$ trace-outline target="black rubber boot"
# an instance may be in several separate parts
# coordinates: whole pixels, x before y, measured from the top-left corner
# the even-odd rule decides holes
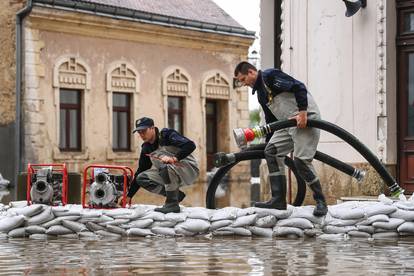
[[[156,208],[153,210],[159,212],[164,213],[169,213],[173,212],[174,213],[178,213],[180,212],[180,208],[178,204],[179,189],[174,191],[166,191],[166,200],[164,205],[160,208]]]
[[[316,202],[316,204],[313,214],[315,216],[321,217],[319,216],[324,216],[327,214],[328,210],[325,198],[323,194],[321,185],[319,180],[309,185],[309,186],[313,192],[313,197]]]
[[[287,206],[286,199],[286,177],[283,175],[279,175],[277,176],[270,176],[269,178],[272,196],[272,197],[269,201],[265,202],[256,202],[253,206],[260,208],[277,209],[282,210],[286,210]]]
[[[180,190],[177,192],[179,192],[178,197],[178,202],[181,202],[186,196],[186,194]],[[160,193],[160,195],[166,196],[165,188],[163,187]]]

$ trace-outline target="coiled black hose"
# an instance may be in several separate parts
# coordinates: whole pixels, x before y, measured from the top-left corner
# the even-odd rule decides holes
[[[376,156],[363,144],[354,136],[342,128],[324,120],[307,119],[307,126],[316,128],[324,130],[337,136],[346,142],[356,150],[366,159],[382,178],[388,187],[391,192],[391,196],[397,196],[405,191],[398,185],[398,184]],[[264,134],[270,133],[279,130],[287,128],[296,126],[296,122],[295,118],[290,120],[282,121],[278,121],[262,126],[258,127],[259,131]],[[239,142],[240,141],[236,136],[236,141]]]
[[[208,187],[206,195],[206,207],[210,209],[216,209],[215,200],[215,194],[218,186],[222,178],[226,175],[228,171],[241,161],[259,159],[264,159],[264,150],[253,150],[247,149],[241,152],[235,153],[236,161],[224,166],[219,168],[211,180]],[[285,157],[285,163],[292,171],[296,178],[297,182],[297,192],[294,201],[292,205],[296,206],[300,206],[303,202],[306,194],[306,184],[302,178],[299,175],[294,165],[293,160],[289,157]]]

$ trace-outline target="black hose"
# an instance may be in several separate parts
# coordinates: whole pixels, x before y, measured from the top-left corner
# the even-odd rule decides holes
[[[354,136],[342,128],[324,120],[307,119],[307,127],[313,127],[324,130],[337,136],[346,142],[350,145],[356,150],[368,161],[381,177],[384,181],[390,190],[392,195],[397,195],[404,192],[404,191],[398,184],[375,155],[364,145]],[[297,124],[295,118],[290,120],[274,122],[264,126],[260,127],[263,133],[268,133],[286,128],[293,127]]]
[[[206,207],[210,209],[216,209],[215,196],[217,188],[222,178],[226,175],[228,171],[241,161],[257,159],[264,159],[264,154],[263,150],[252,150],[250,151],[244,151],[235,153],[236,161],[229,164],[218,169],[209,184],[206,195]],[[297,186],[297,193],[294,202],[291,204],[295,206],[299,206],[303,203],[306,193],[306,184],[302,178],[299,175],[294,164],[292,159],[288,157],[285,158],[285,163],[292,171],[296,178]]]
[[[339,160],[324,153],[317,151],[314,157],[314,159],[318,160],[329,165],[334,168],[351,176],[355,178],[361,182],[365,175],[365,172],[361,170],[355,168],[350,165]],[[243,153],[245,160],[256,159],[260,159],[264,158],[264,153],[263,151],[267,144],[255,144],[244,149],[241,153]],[[220,153],[215,153],[214,159],[214,163],[216,167],[221,167],[233,162],[237,162],[239,158],[240,153]],[[253,158],[249,158],[250,155]]]

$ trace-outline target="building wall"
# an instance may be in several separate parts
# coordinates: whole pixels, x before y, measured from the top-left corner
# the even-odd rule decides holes
[[[378,0],[368,1],[368,5],[352,17],[345,17],[345,6],[342,1],[319,0],[314,1],[289,0],[282,3],[282,70],[304,82],[320,107],[323,119],[338,125],[355,136],[372,151],[395,173],[397,160],[396,109],[396,72],[395,43],[396,15],[393,1]],[[349,184],[351,179],[329,167],[317,165],[319,174],[325,177],[331,175],[330,179],[337,179],[334,184],[337,188],[323,187],[329,198],[337,198],[343,195],[375,194],[383,188],[383,184],[375,172],[369,173],[366,181],[361,184],[369,188],[351,189]],[[351,164],[365,166],[365,159],[339,138],[323,131],[318,150]],[[271,38],[262,39],[262,54],[267,55],[273,51]],[[262,9],[270,9],[274,1],[262,0]],[[261,33],[266,33],[273,29],[262,23]],[[263,23],[267,22],[270,18],[264,18]],[[325,178],[324,182],[333,182]]]
[[[15,93],[15,85],[16,81],[15,77],[16,65],[16,57],[15,53],[16,47],[15,40],[16,18],[16,14],[24,5],[24,0],[8,0],[6,1],[0,1],[0,23],[2,27],[0,29],[0,45],[1,49],[0,54],[0,84],[1,82],[0,91],[0,173],[7,179],[13,181],[14,177],[14,170],[15,163],[11,157],[15,155],[15,144],[14,135],[15,129],[16,107],[15,102],[16,98]]]
[[[224,101],[221,105],[225,111],[220,119],[228,122],[218,126],[221,136],[219,145],[221,151],[232,151],[236,149],[231,137],[232,129],[238,127],[248,127],[249,118],[247,89],[234,91],[231,86],[233,66],[245,58],[251,39],[204,33],[163,27],[70,12],[35,7],[29,17],[25,27],[25,66],[24,125],[25,134],[24,157],[25,162],[66,162],[70,171],[81,172],[86,164],[123,164],[136,168],[141,142],[137,137],[132,137],[131,153],[118,154],[111,151],[111,93],[115,88],[109,89],[108,77],[112,69],[123,64],[135,74],[135,85],[131,92],[133,96],[133,120],[144,115],[154,118],[156,126],[166,127],[166,87],[168,76],[177,69],[188,81],[185,104],[185,115],[184,134],[197,144],[196,156],[200,163],[201,175],[197,184],[183,190],[189,194],[183,204],[190,205],[203,206],[205,201],[206,180],[205,133],[205,116],[204,103],[206,97],[211,97],[205,89],[209,81],[229,87],[229,97],[215,96]],[[58,148],[58,131],[59,89],[65,81],[58,77],[60,64],[67,61],[73,62],[80,76],[79,81],[73,79],[71,85],[83,90],[83,142],[82,152],[76,153],[60,152]],[[236,206],[250,201],[249,183],[244,181],[243,194],[236,200],[232,200],[231,204]],[[234,170],[232,180],[248,180],[248,166],[243,164]],[[136,200],[140,202],[153,203],[161,203],[163,198],[140,192]]]

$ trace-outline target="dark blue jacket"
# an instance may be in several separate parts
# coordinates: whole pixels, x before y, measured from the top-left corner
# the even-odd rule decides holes
[[[277,120],[267,105],[269,102],[269,95],[268,91],[265,86],[271,91],[272,96],[278,95],[283,92],[290,92],[294,93],[298,108],[299,111],[306,110],[308,105],[307,96],[307,90],[304,84],[278,69],[269,69],[262,71],[258,71],[257,79],[252,90],[253,96],[257,90],[257,95],[258,101],[262,108],[264,112],[265,118],[266,123],[268,124]],[[268,135],[266,141],[270,139],[271,135]]]
[[[180,149],[175,156],[179,160],[183,159],[189,155],[195,150],[196,146],[194,142],[183,136],[173,129],[164,128],[160,131],[155,127],[156,135],[156,139],[153,144],[146,142],[142,144],[138,167],[134,178],[139,174],[151,168],[152,164],[150,157],[147,155],[155,151],[161,146],[174,146]],[[135,194],[139,187],[134,180],[128,192],[128,196],[131,197]]]

